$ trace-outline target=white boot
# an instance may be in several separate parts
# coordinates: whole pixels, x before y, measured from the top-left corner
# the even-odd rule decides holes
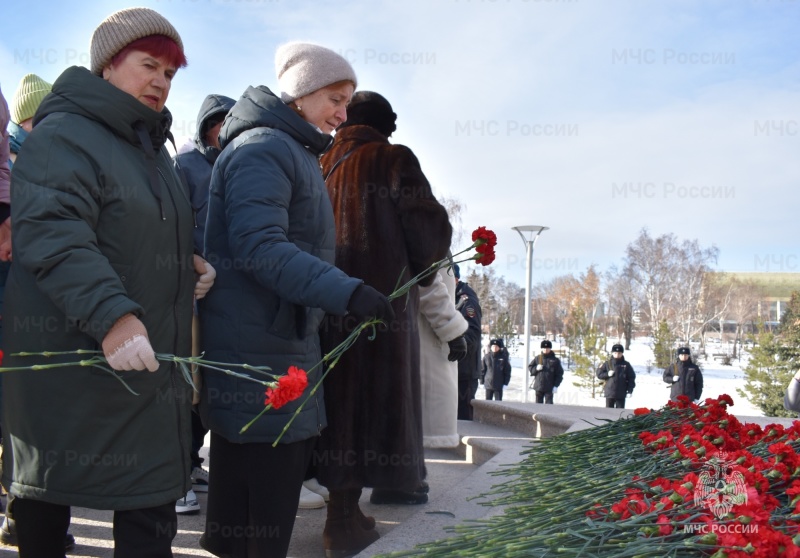
[[[305,486],[301,486],[300,498],[299,501],[298,508],[303,509],[316,509],[325,507],[325,501],[323,497],[305,488]]]
[[[303,486],[307,489],[323,497],[325,502],[327,502],[331,499],[327,488],[318,483],[317,478],[313,478],[303,482]]]

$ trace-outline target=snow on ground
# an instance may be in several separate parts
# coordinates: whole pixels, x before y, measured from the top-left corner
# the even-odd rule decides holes
[[[636,372],[636,388],[631,396],[626,399],[626,408],[632,409],[638,407],[659,408],[666,404],[669,399],[670,388],[662,379],[663,369],[652,366],[648,373],[648,361],[654,361],[650,338],[635,339],[631,344],[631,349],[625,352],[625,359],[633,365]],[[733,398],[734,405],[729,411],[736,416],[764,416],[760,410],[738,394],[737,388],[743,389],[745,381],[741,366],[746,365],[746,360],[734,361],[733,366],[725,366],[712,359],[700,361],[703,370],[704,384],[702,399],[727,394]],[[567,361],[561,359],[565,370],[564,380],[554,398],[554,403],[560,404],[605,407],[605,400],[600,390],[593,400],[590,391],[575,386],[576,377],[571,370],[567,370]],[[510,350],[512,373],[510,384],[504,390],[503,398],[507,401],[523,401],[523,391],[525,384],[530,385],[531,381],[524,363],[524,339],[520,338],[518,344]],[[531,359],[541,351],[540,344],[542,338],[531,336]],[[485,399],[484,386],[479,386],[476,398]],[[528,402],[535,402],[535,393],[529,389]],[[553,342],[554,350],[559,348],[558,343]],[[490,339],[486,337],[484,347]]]

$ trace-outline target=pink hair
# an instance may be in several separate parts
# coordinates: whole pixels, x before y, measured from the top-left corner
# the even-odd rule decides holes
[[[130,43],[115,55],[111,58],[111,64],[117,65],[125,59],[130,52],[136,50],[146,52],[156,58],[165,58],[172,65],[176,68],[181,68],[186,67],[188,63],[184,53],[175,41],[168,37],[163,35],[151,35],[139,39]]]

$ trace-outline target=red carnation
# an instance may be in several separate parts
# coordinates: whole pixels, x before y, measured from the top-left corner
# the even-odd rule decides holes
[[[2,350],[0,350],[0,365],[1,367],[2,363],[4,357],[4,354]]]
[[[295,366],[290,366],[286,375],[282,376],[278,378],[278,386],[275,388],[267,388],[266,395],[265,405],[270,405],[275,409],[282,407],[283,405],[300,397],[308,384],[307,375],[305,371]]]
[[[634,411],[634,415],[636,416],[648,414],[650,413],[650,409],[643,407],[641,408],[636,408]]]
[[[725,403],[729,406],[733,406],[734,404],[733,400],[730,396],[726,394],[722,394],[718,399],[720,403]]]
[[[472,238],[473,242],[482,241],[478,246],[483,244],[487,244],[489,248],[493,248],[497,243],[497,239],[495,233],[485,227],[481,226],[474,230],[472,234]]]
[[[476,263],[486,266],[490,265],[495,259],[495,253],[492,249],[483,253],[479,252],[476,258]],[[481,249],[481,246],[477,247]]]

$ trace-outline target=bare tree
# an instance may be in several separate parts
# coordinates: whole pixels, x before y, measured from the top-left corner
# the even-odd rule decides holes
[[[716,272],[708,272],[706,276],[698,307],[696,328],[692,335],[699,334],[701,348],[705,351],[705,335],[710,324],[716,321],[720,321],[727,313],[735,294],[734,287],[734,281],[724,273]]]
[[[686,343],[703,328],[705,324],[701,318],[701,312],[704,292],[710,291],[708,280],[710,276],[710,264],[717,262],[719,251],[715,246],[708,248],[702,248],[697,240],[687,241],[682,242],[679,248],[680,262],[674,273],[675,278],[674,287],[677,291],[674,297],[674,310],[668,318],[671,330],[676,333],[678,339]],[[720,311],[724,313],[724,308],[729,300],[729,296],[722,292],[720,302]]]
[[[563,330],[563,322],[558,316],[557,307],[552,292],[553,285],[552,282],[536,284],[532,289],[531,300],[532,307],[531,312],[531,324],[536,326],[537,331],[543,334],[550,332],[559,332]]]
[[[637,289],[629,270],[619,270],[613,265],[605,277],[605,295],[609,305],[608,314],[616,321],[618,336],[624,338],[625,349],[629,351],[633,335],[634,316],[638,307],[639,299]]]
[[[456,198],[443,197],[438,200],[445,208],[448,214],[451,225],[453,230],[451,246],[457,250],[461,249],[464,235],[462,218],[465,209],[462,201]]]
[[[759,303],[763,298],[762,288],[752,282],[745,282],[733,280],[733,292],[727,315],[729,319],[735,322],[736,326],[736,333],[733,348],[732,357],[737,357],[737,345],[741,345],[744,324],[752,322],[757,318]]]
[[[692,326],[697,320],[698,308],[705,275],[710,269],[709,264],[716,261],[718,254],[717,247],[702,248],[697,241],[685,241],[679,244],[674,234],[666,234],[656,238],[651,237],[646,229],[642,229],[638,238],[626,248],[625,271],[631,278],[640,291],[647,315],[650,333],[655,332],[660,321],[665,320],[670,326],[670,330],[678,332],[681,338],[687,341],[693,330]]]
[[[665,318],[668,306],[672,301],[675,291],[672,286],[674,271],[679,260],[676,241],[674,235],[667,235],[657,238],[652,238],[646,229],[642,229],[638,238],[626,248],[625,271],[637,286],[643,300],[651,334],[655,332],[660,321]]]
[[[506,281],[503,277],[498,276],[494,268],[480,268],[480,271],[471,270],[465,279],[475,291],[481,305],[482,313],[482,327],[493,336],[502,337],[507,340],[515,333],[516,326],[522,323],[524,315],[524,290],[513,282]]]

